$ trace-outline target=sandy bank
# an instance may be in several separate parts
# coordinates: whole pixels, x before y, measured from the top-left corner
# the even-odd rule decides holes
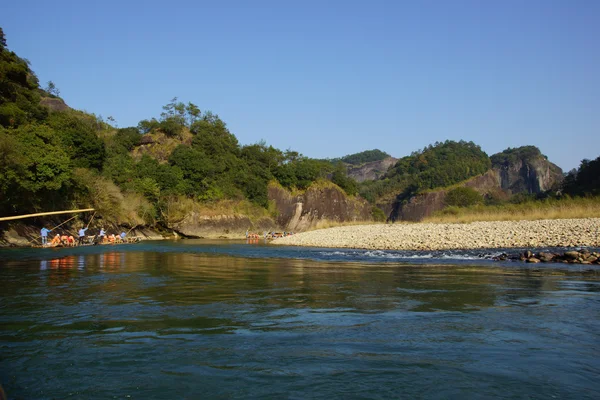
[[[392,250],[437,250],[460,249],[495,248],[576,247],[600,247],[600,218],[579,219],[479,222],[463,224],[405,223],[338,227],[301,233],[291,236],[274,240],[272,244],[283,245]]]

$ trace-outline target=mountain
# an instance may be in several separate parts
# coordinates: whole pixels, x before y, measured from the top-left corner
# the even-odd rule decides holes
[[[563,179],[562,169],[549,161],[536,146],[524,146],[517,148],[511,148],[490,157],[492,167],[484,173],[461,182],[452,187],[459,186],[469,187],[477,191],[484,197],[499,197],[508,198],[512,195],[521,193],[530,194],[538,194],[553,189],[558,190]],[[407,198],[398,198],[390,204],[383,204],[383,209],[388,211],[389,220],[402,220],[417,221],[442,209],[446,206],[446,197],[450,189],[445,187],[413,194]]]

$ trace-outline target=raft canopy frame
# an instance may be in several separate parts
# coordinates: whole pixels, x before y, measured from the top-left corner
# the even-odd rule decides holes
[[[51,215],[55,215],[73,213],[78,213],[91,211],[95,211],[95,208],[89,208],[87,209],[79,209],[63,211],[46,212],[40,213],[22,215],[18,216],[4,217],[0,217],[0,222],[3,221],[15,220],[20,219],[37,217]]]

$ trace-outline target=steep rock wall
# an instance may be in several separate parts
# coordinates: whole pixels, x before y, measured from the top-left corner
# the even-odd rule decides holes
[[[349,165],[347,171],[348,176],[354,179],[358,182],[362,182],[368,180],[374,180],[378,179],[384,175],[390,167],[394,165],[399,160],[396,158],[388,157],[382,160],[370,162],[357,166]]]
[[[390,218],[392,221],[397,220],[418,221],[440,210],[444,207],[447,190],[443,189],[424,193],[411,197],[408,201],[396,204],[393,208]],[[500,185],[499,171],[493,169],[481,175],[464,182],[462,186],[470,187],[484,194],[498,189]]]
[[[543,156],[507,161],[498,165],[482,175],[464,182],[463,186],[471,187],[483,194],[500,191],[504,191],[507,196],[518,193],[540,193],[556,187],[561,181],[563,177],[561,169],[543,157]],[[414,196],[406,201],[399,201],[390,207],[392,211],[388,214],[391,220],[399,220],[418,221],[444,208],[444,202],[447,190],[442,189],[428,192]]]
[[[562,170],[559,167],[542,157],[537,157],[532,159],[526,160],[521,159],[513,162],[505,162],[495,168],[498,172],[501,184],[501,188],[508,191],[512,194],[519,193],[530,193],[530,194],[543,192],[551,189],[561,182],[563,178]]]
[[[312,228],[319,222],[323,220],[341,222],[371,220],[371,207],[365,200],[348,196],[338,187],[334,185],[314,185],[310,187],[303,193],[295,196],[283,188],[272,184],[269,188],[269,199],[274,202],[279,214],[277,223],[287,231],[302,231]]]
[[[276,230],[277,226],[276,222],[269,218],[263,218],[257,221],[253,222],[248,216],[235,214],[207,216],[196,212],[190,212],[182,221],[172,224],[169,228],[184,236],[198,238],[233,237],[238,238],[244,236],[246,230],[258,232]]]

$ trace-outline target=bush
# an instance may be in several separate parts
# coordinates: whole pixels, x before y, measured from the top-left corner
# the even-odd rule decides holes
[[[386,216],[384,212],[379,207],[375,206],[373,206],[371,212],[372,217],[374,221],[381,222],[385,221],[386,220]]]
[[[482,202],[483,198],[480,193],[473,189],[469,187],[458,187],[448,191],[445,200],[445,204],[448,206],[462,207],[466,207],[474,205]]]

